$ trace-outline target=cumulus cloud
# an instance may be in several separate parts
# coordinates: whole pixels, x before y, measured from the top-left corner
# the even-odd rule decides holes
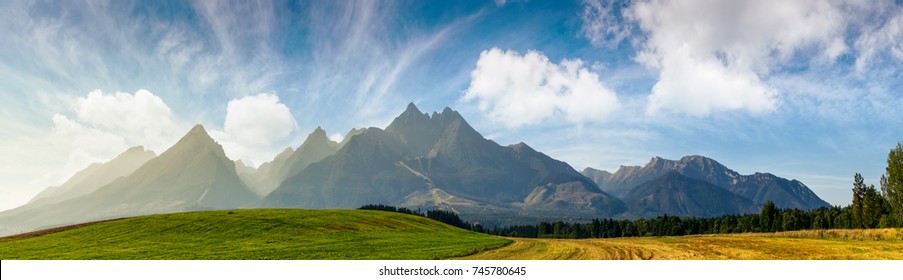
[[[708,115],[712,110],[735,110],[742,109],[755,113],[760,113],[773,109],[777,102],[777,90],[761,81],[756,73],[747,69],[726,66],[715,59],[698,59],[685,54],[690,51],[683,48],[670,51],[676,53],[662,57],[659,81],[652,87],[652,93],[648,98],[647,113],[652,114],[659,112],[675,112],[698,116]]]
[[[176,125],[172,118],[171,109],[163,102],[161,98],[146,90],[141,89],[134,94],[119,92],[112,94],[104,94],[98,90],[91,92],[86,96],[77,99],[75,106],[77,120],[92,128],[122,136],[130,143],[140,143],[159,150],[167,148],[178,134],[172,130]]]
[[[228,104],[223,131],[211,131],[211,135],[223,144],[225,152],[233,159],[240,159],[255,166],[272,159],[273,154],[286,147],[275,146],[280,144],[290,136],[297,126],[296,122],[289,109],[285,104],[281,103],[278,96],[272,93],[262,93],[257,95],[248,96],[231,100]]]
[[[244,97],[239,99],[233,100],[228,103],[224,127],[225,132],[234,135],[236,139],[244,144],[259,145],[269,145],[276,141],[282,140],[290,134],[295,125],[295,121],[287,106],[281,103],[277,95],[270,93],[263,93],[257,95]]]
[[[535,51],[528,51],[524,56],[515,51],[504,51],[494,48],[482,52],[475,68],[471,73],[471,82],[463,97],[464,101],[476,100],[481,111],[494,121],[499,122],[510,128],[531,124],[559,115],[574,123],[594,122],[603,121],[618,107],[618,99],[614,92],[604,86],[597,75],[587,69],[579,59],[570,60],[566,59],[557,64],[553,63],[542,53]]]

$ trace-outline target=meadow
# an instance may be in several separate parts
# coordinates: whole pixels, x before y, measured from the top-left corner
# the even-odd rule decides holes
[[[34,234],[0,239],[0,259],[270,259],[444,259],[467,255],[508,244],[510,240],[465,230],[419,216],[380,211],[358,210],[247,209],[243,210],[192,212],[146,216],[101,222],[59,231],[52,230],[45,234]]]

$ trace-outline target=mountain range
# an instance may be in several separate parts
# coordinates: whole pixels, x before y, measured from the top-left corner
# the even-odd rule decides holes
[[[751,175],[742,175],[712,159],[696,155],[683,157],[679,160],[669,160],[654,156],[645,166],[621,166],[615,173],[587,168],[581,172],[586,176],[592,178],[601,189],[620,198],[626,198],[637,187],[645,182],[649,182],[670,172],[674,171],[684,176],[720,187],[734,194],[750,200],[756,205],[761,205],[770,199],[778,208],[796,208],[805,210],[830,206],[827,202],[821,199],[804,184],[800,181],[784,179],[769,173],[755,173]]]
[[[756,212],[765,201],[772,200],[780,207],[810,209],[828,205],[802,183],[765,173],[741,175],[711,159],[700,156],[689,156],[675,162],[656,157],[645,166],[623,166],[613,173],[589,168],[579,172],[566,163],[552,158],[523,143],[503,146],[483,137],[456,111],[446,107],[442,112],[423,113],[412,103],[384,129],[374,127],[350,130],[342,142],[331,141],[322,128],[315,129],[298,148],[286,148],[271,161],[254,168],[228,158],[219,144],[210,137],[202,126],[197,125],[175,144],[159,156],[139,146],[128,150],[109,162],[91,165],[58,187],[48,188],[24,206],[0,213],[0,236],[43,228],[117,217],[212,209],[255,208],[356,208],[366,204],[385,204],[424,210],[438,208],[456,212],[464,219],[489,226],[531,223],[541,220],[566,220],[583,221],[593,218],[633,218],[669,215],[704,217]]]

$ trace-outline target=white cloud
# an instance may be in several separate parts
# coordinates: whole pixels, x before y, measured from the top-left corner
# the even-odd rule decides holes
[[[288,107],[280,101],[278,95],[271,93],[263,93],[256,95],[248,96],[232,100],[228,103],[223,131],[212,130],[211,135],[219,141],[231,159],[241,159],[247,163],[256,166],[266,161],[271,160],[273,156],[286,147],[277,145],[282,144],[292,133],[297,125]]]
[[[542,53],[535,51],[529,51],[523,56],[514,51],[504,51],[494,48],[482,52],[475,68],[471,73],[472,80],[464,96],[464,101],[477,100],[480,110],[494,121],[502,123],[510,128],[536,123],[559,114],[564,116],[567,120],[578,124],[603,121],[618,108],[618,97],[599,81],[599,77],[586,68],[581,60],[563,60],[558,64],[553,63]]]
[[[639,51],[634,59],[647,67],[660,71],[660,76],[649,98],[647,113],[667,111],[699,116],[708,115],[711,111],[743,110],[755,113],[773,110],[780,100],[780,91],[769,85],[766,80],[773,70],[793,60],[802,59],[804,63],[832,63],[839,56],[850,51],[844,40],[847,19],[840,4],[827,1],[785,1],[773,2],[751,1],[691,1],[641,1],[633,4],[623,12],[628,21],[620,24],[625,25],[635,24],[645,35],[634,42]],[[597,1],[586,1],[583,29],[591,31],[587,36],[594,44],[604,35],[619,40],[626,27],[617,27],[608,19],[615,16],[610,8],[606,9]]]
[[[263,93],[253,96],[248,96],[230,101],[228,104],[224,127],[226,133],[232,134],[242,144],[266,146],[283,139],[290,135],[295,125],[295,121],[287,106],[281,103],[277,95],[270,93]]]
[[[158,151],[168,147],[181,131],[172,131],[176,125],[172,118],[172,113],[169,107],[159,97],[148,91],[142,89],[133,94],[119,92],[107,95],[98,90],[89,93],[86,97],[78,98],[75,105],[75,110],[78,121],[98,130],[118,135],[127,139],[129,143],[140,143]]]
[[[727,67],[715,59],[709,58],[697,59],[685,53],[689,51],[684,47],[676,50],[670,50],[668,55],[662,57],[659,81],[652,87],[652,94],[648,97],[647,114],[653,114],[660,112],[675,112],[698,116],[708,115],[712,110],[731,110],[744,109],[754,113],[759,113],[774,109],[777,103],[777,90],[761,81],[755,72],[737,67]]]

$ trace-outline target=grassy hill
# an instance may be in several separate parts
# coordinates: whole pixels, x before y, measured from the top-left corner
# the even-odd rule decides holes
[[[441,259],[463,256],[509,244],[510,240],[464,230],[418,216],[379,211],[355,210],[250,209],[244,210],[194,212],[146,216],[95,223],[63,230],[0,239],[0,259],[261,259]]]
[[[844,230],[815,230],[773,233],[700,235],[693,236],[596,239],[515,239],[511,245],[463,257],[467,259],[533,259],[537,260],[560,259],[691,259],[699,260],[740,259],[777,260],[824,259],[880,259],[903,260],[903,229],[892,229]]]

